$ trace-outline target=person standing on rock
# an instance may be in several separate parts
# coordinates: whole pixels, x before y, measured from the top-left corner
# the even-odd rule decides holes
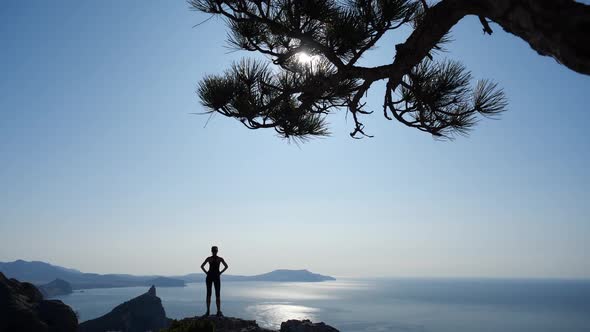
[[[205,316],[210,316],[210,306],[211,300],[212,286],[216,287],[215,288],[216,302],[217,312],[217,316],[223,316],[223,315],[220,309],[220,275],[227,270],[228,266],[222,257],[217,255],[218,251],[218,247],[216,246],[211,247],[212,256],[206,258],[204,262],[202,263],[201,268],[207,275],[206,280],[206,285],[207,293],[206,300],[207,310]],[[208,262],[209,266],[209,270],[205,270],[205,266]],[[224,268],[220,271],[220,264],[223,264]]]

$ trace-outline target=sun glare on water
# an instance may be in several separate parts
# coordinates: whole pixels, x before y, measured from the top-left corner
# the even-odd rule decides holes
[[[308,319],[312,321],[318,321],[317,313],[320,311],[316,308],[292,304],[288,302],[282,303],[278,302],[276,303],[264,303],[248,306],[246,309],[262,327],[274,329],[280,328],[281,323],[291,319],[303,320]]]

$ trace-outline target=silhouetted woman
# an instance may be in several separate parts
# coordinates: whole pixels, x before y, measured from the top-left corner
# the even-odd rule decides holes
[[[205,316],[209,316],[210,314],[211,292],[212,290],[212,285],[214,285],[216,298],[217,316],[223,316],[223,315],[220,309],[220,275],[227,270],[228,266],[222,257],[218,256],[217,257],[218,249],[216,245],[211,248],[212,256],[206,258],[204,262],[202,263],[201,268],[207,275],[206,280],[206,284],[207,294],[206,299],[207,311]],[[223,264],[224,266],[223,270],[219,271],[220,264]],[[209,267],[208,271],[204,268],[207,263],[209,263]]]

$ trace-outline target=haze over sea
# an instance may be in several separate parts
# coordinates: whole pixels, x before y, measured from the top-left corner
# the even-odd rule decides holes
[[[227,282],[222,285],[222,309],[225,315],[254,319],[263,327],[278,328],[280,322],[290,319],[310,319],[314,321],[323,321],[343,332],[361,331],[365,332],[390,331],[450,332],[464,331],[477,332],[534,332],[554,331],[573,332],[590,331],[590,281],[575,280],[495,279],[339,279],[335,281],[315,283],[247,282]],[[58,297],[79,312],[81,322],[105,314],[119,304],[145,292],[146,287],[128,287],[126,288],[92,289]],[[180,318],[204,314],[204,285],[200,283],[191,283],[185,288],[157,288],[157,294],[162,300],[168,317]]]

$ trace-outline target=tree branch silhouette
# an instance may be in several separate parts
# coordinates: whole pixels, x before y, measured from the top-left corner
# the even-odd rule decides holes
[[[590,74],[590,38],[586,32],[590,30],[590,6],[570,0],[442,0],[430,5],[422,0],[352,0],[345,2],[332,0],[191,0],[189,5],[200,11],[224,17],[230,30],[229,41],[234,48],[260,53],[270,57],[275,66],[271,67],[259,61],[245,60],[235,64],[226,73],[206,77],[199,84],[198,95],[208,111],[235,118],[251,129],[272,128],[281,136],[290,139],[304,139],[329,135],[325,115],[345,107],[352,115],[354,126],[351,136],[357,138],[368,136],[360,117],[373,112],[365,109],[364,97],[374,82],[386,80],[383,109],[384,116],[438,137],[447,138],[467,134],[481,117],[497,117],[508,105],[504,92],[492,81],[484,80],[474,83],[469,71],[457,61],[433,58],[434,52],[442,50],[442,45],[449,41],[448,33],[464,16],[473,15],[479,18],[485,34],[493,34],[488,20],[499,25],[506,31],[524,40],[541,55],[550,56],[569,68],[583,74]],[[408,24],[414,29],[405,42],[395,46],[395,56],[392,63],[374,67],[357,66],[358,60],[386,34]],[[316,60],[303,64],[297,56],[304,52]]]

